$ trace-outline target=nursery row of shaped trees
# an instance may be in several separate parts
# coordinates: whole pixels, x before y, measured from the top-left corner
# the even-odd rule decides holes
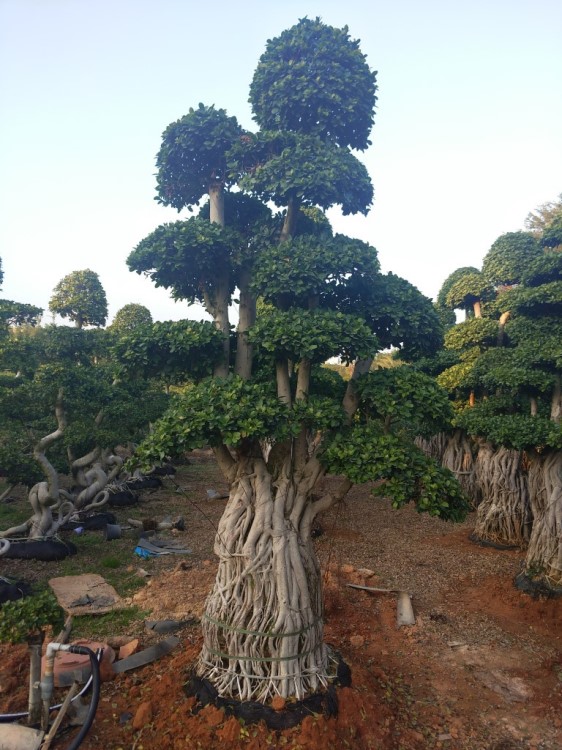
[[[496,240],[484,258],[481,268],[459,268],[445,280],[436,302],[443,320],[454,311],[465,311],[465,320],[447,328],[443,350],[433,359],[419,363],[423,370],[437,376],[437,382],[449,392],[455,407],[454,434],[435,436],[424,448],[455,472],[466,492],[477,507],[476,538],[500,545],[526,547],[525,577],[550,589],[561,586],[562,582],[562,195],[559,201],[542,206],[526,220],[529,231],[506,233]]]

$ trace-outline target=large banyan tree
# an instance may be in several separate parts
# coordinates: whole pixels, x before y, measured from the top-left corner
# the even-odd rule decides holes
[[[447,516],[461,515],[464,505],[455,480],[413,446],[412,436],[431,423],[433,431],[448,418],[448,399],[432,380],[405,367],[389,373],[368,373],[376,351],[393,346],[412,354],[432,351],[441,344],[440,325],[430,301],[402,278],[381,274],[375,249],[364,242],[334,233],[324,211],[337,204],[344,214],[368,213],[374,195],[366,168],[353,152],[368,148],[376,97],[375,75],[349,32],[306,19],[267,43],[249,90],[257,132],[246,132],[223,110],[200,105],[165,130],[158,158],[158,200],[179,209],[204,204],[197,216],[159,227],[137,245],[127,261],[130,268],[169,289],[175,298],[204,304],[224,340],[210,377],[178,395],[137,456],[147,461],[207,444],[213,447],[217,462],[230,484],[230,496],[214,542],[220,565],[203,621],[204,641],[198,669],[224,695],[265,700],[276,695],[300,697],[325,685],[331,669],[323,638],[323,605],[319,569],[311,538],[311,527],[318,514],[344,498],[354,482],[385,479],[384,491],[397,505],[414,499],[422,510]],[[349,384],[319,366],[332,356],[355,365]],[[314,492],[327,472],[340,476],[329,493]],[[236,334],[231,334],[229,310],[234,302],[239,306]]]
[[[485,257],[481,269],[460,269],[447,279],[439,302],[446,307],[466,310],[468,319],[449,328],[445,335],[445,351],[430,363],[439,383],[448,390],[455,402],[457,431],[451,438],[427,444],[455,473],[478,504],[475,536],[483,542],[527,548],[525,576],[551,589],[562,585],[562,263],[562,235],[559,231],[561,205],[548,204],[552,211],[538,232],[510,232],[497,239]]]

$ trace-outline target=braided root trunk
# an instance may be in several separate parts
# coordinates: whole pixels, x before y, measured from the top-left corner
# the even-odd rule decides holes
[[[529,539],[532,523],[532,516],[529,495],[527,474],[522,469],[522,452],[501,448],[495,451],[490,445],[485,444],[480,447],[475,466],[477,480],[482,492],[483,499],[478,507],[474,533],[478,538],[492,543],[511,546],[526,546]]]
[[[529,473],[529,482],[531,490],[531,499],[534,522],[525,562],[525,574],[531,578],[543,580],[548,587],[562,587],[562,452],[548,454],[545,459],[537,458],[532,461]]]
[[[224,515],[220,523],[215,544],[219,565],[215,586],[208,599],[203,624],[204,644],[199,661],[199,675],[210,680],[222,696],[265,702],[275,696],[302,698],[306,695],[327,685],[327,650],[323,642],[323,605],[319,567],[310,538],[310,482],[291,478],[288,470],[282,471],[274,483],[262,459],[251,458],[240,463]]]

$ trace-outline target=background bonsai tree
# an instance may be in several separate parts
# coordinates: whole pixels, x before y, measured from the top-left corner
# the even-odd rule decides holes
[[[106,295],[97,273],[87,269],[68,274],[56,285],[49,303],[50,311],[74,322],[75,326],[80,329],[84,326],[93,326],[100,327],[105,325],[108,310]]]
[[[120,308],[115,315],[109,329],[118,334],[125,334],[135,329],[140,326],[151,325],[153,322],[152,316],[149,309],[142,304],[134,303],[129,303]]]
[[[23,525],[0,532],[3,537],[26,535],[33,540],[52,537],[72,512],[106,501],[105,487],[119,473],[122,462],[113,451],[118,444],[139,440],[147,431],[149,422],[157,418],[164,410],[167,400],[161,386],[153,380],[126,377],[126,366],[120,366],[111,347],[113,340],[105,330],[83,330],[62,326],[48,327],[10,335],[0,348],[0,359],[6,372],[0,388],[0,403],[3,419],[0,429],[0,460],[9,482],[28,485],[33,514]],[[61,489],[60,474],[70,474],[74,486],[73,493]]]
[[[559,586],[562,579],[560,564],[562,552],[557,525],[562,509],[562,434],[560,425],[562,410],[561,365],[562,361],[562,254],[555,238],[560,204],[546,204],[528,218],[527,225],[534,233],[512,232],[499,237],[484,258],[481,275],[489,285],[482,317],[459,323],[446,332],[445,348],[459,360],[439,372],[438,361],[432,360],[438,382],[449,391],[456,408],[455,425],[473,438],[472,446],[465,443],[462,455],[457,449],[454,469],[461,474],[472,467],[471,479],[479,502],[475,530],[477,538],[500,544],[528,546],[526,569],[528,573],[548,586]],[[452,303],[452,291],[468,276],[464,273],[448,290],[446,297]],[[430,371],[432,364],[424,363],[425,372]],[[431,450],[431,441],[425,447]],[[440,455],[445,459],[446,449]]]
[[[249,90],[258,132],[242,132],[225,112],[201,105],[165,131],[158,163],[158,192],[161,202],[190,209],[209,194],[210,202],[196,217],[161,226],[140,242],[127,261],[131,269],[170,289],[175,298],[203,302],[223,339],[222,353],[212,378],[204,379],[173,399],[170,407],[136,455],[145,462],[210,443],[230,487],[230,497],[215,539],[219,568],[203,621],[204,643],[198,671],[213,682],[221,694],[265,700],[276,695],[300,697],[327,684],[329,653],[323,641],[323,607],[320,574],[310,534],[314,517],[345,497],[353,483],[382,478],[396,505],[413,498],[421,509],[447,516],[461,514],[464,506],[456,482],[412,445],[408,423],[444,423],[449,406],[432,380],[400,367],[392,379],[380,383],[368,373],[376,352],[392,345],[410,356],[431,352],[441,343],[440,325],[433,304],[402,278],[381,274],[375,250],[366,243],[334,233],[323,211],[337,204],[345,214],[368,211],[374,194],[366,169],[352,151],[368,147],[375,103],[376,78],[347,28],[337,29],[307,18],[267,43]],[[331,356],[355,365],[348,383],[318,367]],[[235,337],[229,336],[228,303],[239,300],[239,321]],[[217,220],[210,186],[224,197],[224,224]],[[342,475],[328,491],[318,485],[328,471]],[[377,396],[378,387],[385,389],[384,404]]]

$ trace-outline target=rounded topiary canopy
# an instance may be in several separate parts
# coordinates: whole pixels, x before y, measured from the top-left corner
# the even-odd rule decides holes
[[[370,144],[369,136],[374,120],[373,112],[376,100],[376,73],[371,71],[359,47],[359,42],[350,38],[347,27],[341,29],[325,26],[318,17],[314,20],[305,18],[276,38],[268,41],[265,53],[261,57],[250,88],[250,99],[255,119],[262,129],[274,131],[290,131],[318,136],[324,139],[330,139],[339,145],[364,150]]]
[[[482,300],[486,297],[488,291],[486,281],[482,274],[478,272],[471,272],[460,276],[451,286],[446,297],[446,306],[453,309],[465,309],[471,307],[475,301]]]
[[[150,311],[146,306],[136,303],[128,303],[117,311],[110,327],[110,329],[118,333],[126,333],[131,331],[140,326],[147,325],[151,325],[153,321]]]
[[[482,272],[488,282],[494,286],[508,286],[519,283],[522,275],[530,262],[541,255],[542,251],[537,241],[529,232],[511,232],[502,235],[494,242],[483,261]]]
[[[460,279],[466,275],[474,273],[478,275],[479,271],[476,267],[460,267],[451,273],[444,281],[438,294],[436,303],[438,307],[448,307],[447,297],[452,286]]]
[[[212,106],[207,107],[200,103],[197,109],[190,108],[188,114],[168,126],[162,135],[162,144],[156,160],[157,168],[157,200],[164,205],[171,206],[179,210],[196,204],[208,193],[210,185],[214,183],[228,184],[226,153],[243,132],[235,117],[229,117],[224,109],[216,109]]]

